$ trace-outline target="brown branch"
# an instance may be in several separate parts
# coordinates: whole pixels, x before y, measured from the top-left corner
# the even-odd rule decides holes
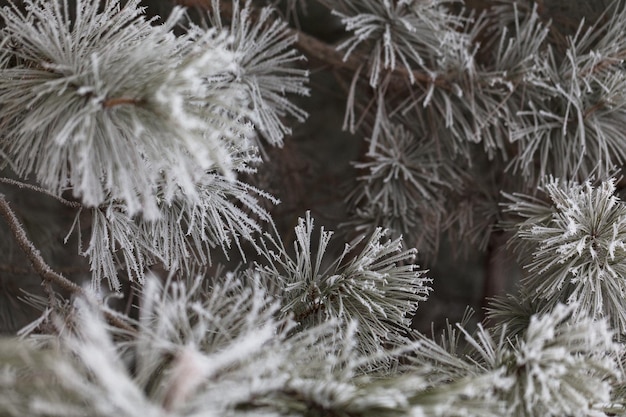
[[[90,298],[86,291],[81,287],[55,271],[48,265],[41,255],[39,251],[34,245],[28,237],[24,228],[14,212],[3,194],[0,194],[0,214],[5,220],[11,232],[17,243],[29,260],[35,271],[41,276],[44,281],[44,285],[55,284],[73,294],[80,295],[88,299]],[[103,310],[104,317],[112,324],[120,328],[131,332],[135,332],[134,328],[124,322],[114,314],[108,311]]]
[[[140,105],[144,100],[128,97],[118,97],[116,98],[111,98],[106,100],[101,104],[105,108],[111,108],[116,106],[125,105]]]
[[[82,208],[82,204],[77,202],[68,200],[61,197],[41,187],[31,184],[26,183],[9,178],[4,177],[0,177],[0,183],[4,183],[16,186],[21,189],[26,189],[42,193],[51,197],[55,199],[65,205],[72,208]]]
[[[0,272],[4,272],[16,275],[31,275],[33,272],[33,270],[28,268],[21,268],[21,267],[9,264],[0,264]],[[61,274],[73,274],[78,273],[85,274],[90,272],[90,269],[86,266],[80,267],[79,265],[74,267],[65,267],[55,269]]]
[[[483,314],[485,313],[491,299],[500,295],[504,295],[511,280],[511,264],[506,248],[506,244],[508,237],[504,232],[498,231],[494,231],[490,237],[485,262],[485,272],[483,284],[483,292],[481,301]]]
[[[294,45],[309,58],[322,62],[335,69],[343,69],[356,72],[368,58],[359,54],[353,53],[346,57],[332,45],[326,43],[314,37],[294,28],[286,28],[286,33],[296,38]],[[431,75],[425,72],[412,70],[403,67],[399,67],[387,73],[390,78],[390,85],[397,88],[406,89],[407,82],[412,76],[416,81],[428,84],[433,83],[438,86],[445,87],[450,86],[447,80],[440,78],[433,79]],[[208,10],[212,9],[211,0],[173,0],[177,4],[186,7],[193,7]],[[225,2],[220,2],[220,13],[228,17],[233,15],[233,8],[231,3]],[[258,18],[258,14],[250,13],[250,15],[253,19]]]
[[[83,291],[81,287],[54,271],[45,261],[33,243],[29,240],[23,227],[14,212],[9,205],[4,196],[0,194],[0,213],[5,219],[12,233],[18,244],[29,260],[35,270],[45,281],[55,283],[64,289],[74,293],[80,293]]]

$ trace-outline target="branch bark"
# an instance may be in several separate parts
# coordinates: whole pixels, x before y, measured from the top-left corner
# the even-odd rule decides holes
[[[287,33],[296,39],[294,46],[309,58],[323,62],[331,68],[348,70],[355,73],[369,59],[365,56],[361,56],[356,53],[353,53],[346,57],[332,45],[326,43],[306,33],[294,28],[287,28]],[[433,79],[431,75],[422,71],[410,71],[403,67],[400,67],[388,72],[387,76],[390,78],[390,85],[398,88],[406,89],[412,74],[415,81],[429,84],[433,83],[438,86],[445,87],[450,86],[446,79],[440,78]],[[212,10],[211,0],[173,0],[177,4],[186,7],[192,7],[207,10]],[[227,17],[232,17],[233,13],[233,8],[231,3],[221,1],[219,13]],[[255,20],[256,14],[250,12],[250,16]]]
[[[55,271],[48,265],[41,255],[39,251],[28,237],[24,228],[3,194],[0,194],[0,214],[5,220],[10,230],[18,245],[30,262],[37,274],[41,276],[46,285],[54,284],[71,293],[79,295],[88,299],[90,298],[86,291],[81,287]],[[135,332],[134,328],[124,322],[118,317],[110,311],[106,311],[103,306],[100,306],[104,316],[111,324],[117,327],[130,332]]]
[[[509,237],[503,232],[497,231],[492,233],[489,242],[485,262],[485,274],[483,284],[482,305],[483,309],[482,313],[484,313],[490,299],[496,296],[505,294],[510,280],[511,269],[510,266],[511,265],[506,248],[506,243]]]
[[[26,183],[16,180],[9,178],[4,177],[0,177],[0,183],[5,183],[11,185],[16,186],[21,189],[26,189],[41,193],[49,196],[55,199],[68,207],[75,208],[79,209],[83,207],[81,203],[75,201],[71,201],[63,198],[41,187],[31,184]]]

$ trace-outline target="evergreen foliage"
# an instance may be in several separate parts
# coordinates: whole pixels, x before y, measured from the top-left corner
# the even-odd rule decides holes
[[[176,0],[164,17],[151,17],[158,0],[145,8],[140,0],[9,0],[0,10],[0,250],[0,415],[13,416],[589,416],[626,416],[626,217],[621,170],[626,160],[626,77],[626,3],[493,0],[346,0],[284,1]],[[483,311],[467,313],[428,335],[420,330],[439,287],[441,264],[455,264],[466,275],[475,259],[484,261]],[[311,109],[308,101],[337,93],[346,112],[337,124],[352,136],[322,138],[334,124],[310,126],[306,120],[329,109]],[[327,145],[342,139],[356,150],[344,170]],[[309,26],[312,13],[322,13],[327,32]],[[310,150],[300,140],[307,135],[317,140]],[[299,207],[321,197],[327,202],[314,207]],[[310,158],[298,168],[301,150]],[[520,279],[506,275],[513,264]]]

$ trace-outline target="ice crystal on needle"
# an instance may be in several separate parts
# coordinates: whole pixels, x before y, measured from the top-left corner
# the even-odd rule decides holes
[[[517,235],[522,240],[521,251],[528,272],[525,285],[533,289],[532,298],[546,300],[550,304],[558,301],[576,304],[576,311],[585,311],[593,317],[608,317],[613,326],[621,332],[626,331],[626,317],[624,301],[626,286],[623,278],[626,273],[626,205],[615,196],[615,182],[612,178],[594,187],[589,181],[583,184],[565,183],[556,179],[548,179],[543,188],[549,200],[545,201],[533,197],[521,195],[510,196],[509,209],[525,219],[515,226]]]
[[[234,54],[228,50],[226,35],[216,31],[191,31],[181,36],[174,36],[172,29],[183,14],[177,8],[166,22],[158,24],[144,17],[138,0],[132,0],[121,6],[118,0],[107,0],[101,10],[91,0],[78,0],[70,11],[69,4],[58,1],[26,0],[26,12],[11,5],[0,10],[0,16],[6,25],[2,30],[0,82],[0,100],[3,104],[2,121],[8,140],[2,141],[2,151],[20,176],[34,175],[41,184],[57,195],[69,189],[87,206],[97,206],[109,199],[122,201],[129,215],[140,213],[147,218],[158,218],[158,188],[175,186],[190,196],[194,195],[196,181],[208,170],[217,170],[228,176],[233,177],[229,141],[241,142],[248,129],[243,122],[247,103],[234,85],[224,82],[225,73],[233,68]]]

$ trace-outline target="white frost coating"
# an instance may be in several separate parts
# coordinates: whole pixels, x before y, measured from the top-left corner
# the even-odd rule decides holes
[[[615,179],[605,180],[595,187],[589,182],[582,184],[572,182],[567,183],[549,177],[542,188],[551,202],[537,205],[536,201],[523,196],[511,197],[516,203],[509,206],[512,210],[528,219],[517,225],[517,236],[528,244],[529,256],[524,265],[531,273],[526,284],[535,289],[538,297],[549,302],[572,302],[576,307],[576,314],[589,314],[593,317],[606,317],[616,329],[626,330],[626,304],[623,297],[613,295],[626,293],[626,284],[622,278],[626,273],[626,205],[615,196]]]
[[[577,317],[572,316],[578,307],[573,303],[569,307],[559,303],[550,314],[532,316],[525,336],[515,347],[515,358],[518,368],[516,372],[517,380],[513,393],[518,397],[516,403],[519,411],[523,410],[527,415],[556,416],[566,415],[579,416],[586,416],[593,412],[594,404],[604,404],[610,401],[611,386],[605,378],[617,376],[615,363],[618,347],[614,342],[606,321],[597,322],[586,317]]]
[[[131,0],[121,7],[118,0],[107,0],[101,10],[93,0],[77,0],[75,7],[60,1],[26,0],[29,12],[22,14],[11,8],[3,8],[0,15],[6,23],[2,34],[23,47],[13,50],[4,42],[0,53],[15,57],[22,65],[0,69],[0,98],[5,116],[13,120],[10,131],[5,133],[14,138],[18,146],[3,145],[3,150],[13,162],[20,177],[33,174],[40,183],[54,193],[59,194],[69,189],[87,206],[98,206],[112,200],[119,201],[130,216],[140,214],[148,220],[159,219],[160,189],[182,186],[178,196],[191,195],[194,184],[209,170],[216,170],[233,180],[235,153],[241,150],[246,129],[242,120],[250,115],[249,102],[235,84],[226,82],[227,74],[235,63],[235,55],[228,49],[226,36],[214,31],[192,31],[178,37],[171,32],[183,10],[176,7],[169,20],[159,26],[144,18],[138,0]],[[23,86],[19,97],[14,94],[14,79],[32,80]],[[72,8],[77,16],[76,24],[69,23],[65,7]],[[38,69],[41,62],[47,62],[44,72]]]
[[[244,84],[231,79],[243,62],[255,69],[257,64],[268,83],[282,84],[271,76],[275,68],[265,68],[264,51],[279,49],[272,62],[287,65],[296,59],[282,25],[277,24],[267,39],[258,26],[251,36],[260,42],[243,57],[224,28],[207,30],[193,26],[185,33],[174,37],[173,31],[185,12],[177,7],[163,24],[145,18],[139,0],[130,0],[122,7],[119,0],[96,1],[26,0],[26,13],[10,7],[0,9],[0,17],[5,23],[0,38],[12,41],[0,43],[0,56],[23,64],[0,67],[0,96],[4,117],[12,122],[5,134],[13,140],[0,144],[0,155],[5,155],[19,177],[30,176],[55,195],[70,191],[88,208],[93,208],[91,235],[82,254],[89,258],[94,288],[107,278],[112,289],[120,289],[120,264],[130,279],[142,280],[146,266],[160,261],[167,268],[178,264],[186,270],[211,263],[211,251],[240,245],[240,240],[250,240],[261,227],[249,214],[262,221],[272,221],[257,200],[258,196],[276,202],[271,196],[236,180],[236,173],[253,171],[252,164],[259,161],[250,123],[257,117],[253,98]],[[304,75],[284,69],[289,78],[284,91],[303,92]],[[264,97],[265,107],[272,108],[283,102]],[[16,95],[15,79],[28,80]]]
[[[142,415],[148,417],[164,415],[160,409],[149,403],[141,389],[134,382],[124,367],[122,361],[117,355],[116,348],[107,332],[103,322],[86,302],[77,299],[77,305],[79,317],[79,337],[67,337],[67,343],[83,364],[87,366],[93,378],[91,389],[99,391],[99,396],[92,399],[91,407],[101,413],[106,414],[122,413],[128,415]],[[89,391],[88,387],[80,385],[86,383],[77,378],[76,370],[72,369],[67,362],[61,362],[57,371],[66,383],[73,381],[78,391],[84,390]]]
[[[185,346],[178,352],[168,384],[165,400],[169,407],[174,407],[192,395],[197,387],[217,373],[239,363],[244,363],[251,357],[259,353],[263,346],[275,337],[274,329],[270,326],[265,326],[253,333],[247,333],[231,341],[229,348],[225,350],[208,356],[201,353],[193,345]]]
[[[228,30],[230,34],[229,48],[235,55],[234,64],[230,72],[233,83],[239,85],[247,100],[251,102],[253,111],[249,116],[258,131],[260,131],[271,145],[282,146],[284,136],[290,134],[291,130],[286,118],[293,118],[302,123],[308,117],[307,113],[289,100],[287,94],[309,95],[309,89],[305,86],[309,72],[299,67],[298,61],[305,59],[291,47],[296,40],[295,36],[289,33],[287,24],[274,16],[271,8],[262,8],[254,18],[250,16],[252,3],[248,0],[241,5],[237,2],[233,2],[233,15]],[[219,29],[224,28],[221,18],[214,13],[209,16],[212,25]],[[219,10],[218,0],[213,0],[213,10]]]
[[[392,338],[398,333],[389,330],[389,323],[400,332],[408,331],[410,320],[405,313],[416,309],[419,302],[425,300],[430,290],[429,281],[413,262],[415,251],[402,249],[402,239],[388,239],[386,230],[379,228],[362,240],[346,246],[341,256],[328,266],[324,267],[327,248],[331,239],[332,233],[321,228],[317,248],[312,247],[314,229],[312,216],[308,212],[305,218],[300,218],[295,229],[295,257],[291,256],[280,240],[268,235],[261,245],[265,263],[257,267],[260,274],[285,289],[285,303],[284,310],[292,313],[302,326],[309,327],[337,317],[346,321],[357,321],[361,329],[358,333],[359,349],[366,354],[377,354],[383,344],[398,342]]]

